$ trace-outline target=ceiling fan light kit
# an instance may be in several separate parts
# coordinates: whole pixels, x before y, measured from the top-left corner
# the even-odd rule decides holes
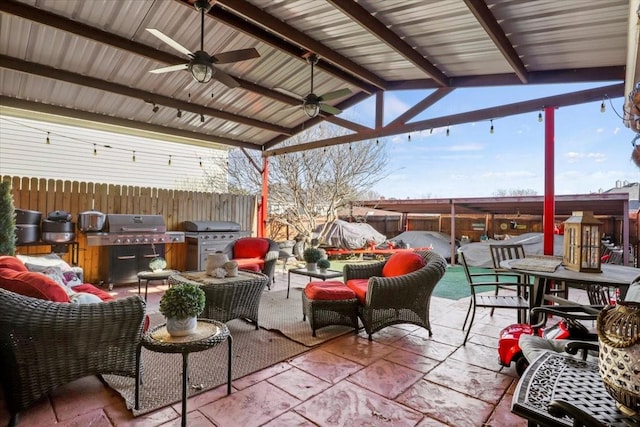
[[[208,58],[208,53],[201,51],[196,51],[193,58],[189,63],[189,67],[188,68],[194,79],[195,80],[201,83],[208,83],[212,78],[214,74],[214,70]]]

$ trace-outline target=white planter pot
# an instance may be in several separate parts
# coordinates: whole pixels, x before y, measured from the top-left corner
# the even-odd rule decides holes
[[[195,332],[197,328],[197,317],[190,317],[183,319],[171,318],[167,318],[167,332],[172,336],[180,337],[189,335]]]
[[[306,266],[307,271],[314,272],[316,271],[316,268],[317,264],[315,263],[307,263]]]

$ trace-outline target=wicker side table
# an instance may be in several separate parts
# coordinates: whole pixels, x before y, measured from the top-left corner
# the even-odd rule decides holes
[[[211,348],[226,340],[228,344],[227,379],[227,394],[231,393],[232,338],[225,324],[217,321],[199,318],[196,332],[190,335],[181,337],[174,337],[168,334],[165,324],[160,325],[145,333],[137,350],[136,366],[135,408],[139,409],[140,369],[140,359],[142,346],[151,351],[165,353],[181,353],[183,359],[182,382],[182,426],[186,427],[187,407],[188,358],[188,353],[203,351]]]

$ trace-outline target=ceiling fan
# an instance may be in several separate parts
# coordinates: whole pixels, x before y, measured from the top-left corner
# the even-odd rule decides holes
[[[150,28],[145,29],[150,33],[178,51],[188,56],[190,59],[188,63],[175,65],[152,70],[149,72],[157,74],[170,72],[187,69],[192,75],[195,80],[201,83],[207,83],[214,77],[222,83],[231,88],[239,87],[239,83],[232,77],[228,74],[219,69],[215,68],[213,64],[218,64],[231,63],[259,57],[258,51],[254,48],[244,49],[226,52],[210,55],[204,50],[204,16],[212,7],[208,0],[196,0],[193,6],[201,13],[201,39],[200,50],[193,52],[190,51],[182,45],[156,29]]]
[[[314,93],[314,67],[318,62],[318,55],[311,53],[306,58],[307,62],[311,65],[310,93],[303,98],[302,99],[303,103],[302,106],[305,113],[311,118],[315,117],[322,111],[329,114],[336,115],[341,113],[341,110],[333,106],[323,103],[327,101],[345,96],[351,93],[351,90],[347,88],[339,89],[319,96]]]

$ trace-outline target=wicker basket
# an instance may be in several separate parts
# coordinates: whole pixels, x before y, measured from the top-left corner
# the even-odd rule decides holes
[[[621,302],[617,305],[605,307],[598,316],[598,334],[600,347],[599,354],[599,370],[606,390],[618,403],[619,408],[627,414],[640,413],[640,303],[630,302]]]

